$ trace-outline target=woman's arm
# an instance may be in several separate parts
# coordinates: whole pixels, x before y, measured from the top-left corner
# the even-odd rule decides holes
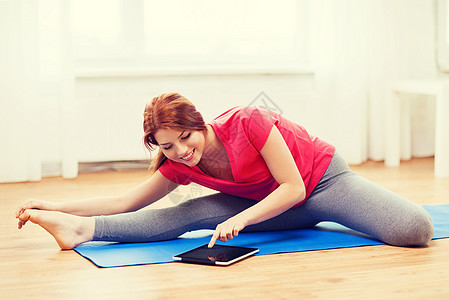
[[[276,126],[273,126],[265,144],[260,152],[275,180],[279,183],[279,187],[261,201],[224,222],[218,225],[210,242],[208,247],[212,247],[217,239],[225,242],[238,234],[246,226],[262,222],[278,215],[284,212],[304,199],[306,195],[304,183],[291,153],[282,136]]]
[[[135,211],[148,205],[160,199],[172,191],[177,185],[166,178],[157,170],[149,179],[133,189],[121,195],[114,196],[98,197],[75,201],[57,202],[53,202],[37,200],[30,200],[21,205],[15,214],[18,216],[26,209],[32,208],[37,209],[58,211],[81,216],[109,215],[119,213]]]

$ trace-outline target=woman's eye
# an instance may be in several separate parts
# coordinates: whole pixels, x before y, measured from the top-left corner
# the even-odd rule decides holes
[[[166,150],[168,150],[172,148],[172,145],[168,146],[163,148]]]
[[[181,138],[184,140],[188,138],[189,138],[191,133],[189,133],[185,136]]]

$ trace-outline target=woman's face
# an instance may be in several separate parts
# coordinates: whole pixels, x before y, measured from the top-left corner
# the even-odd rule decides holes
[[[193,166],[197,165],[201,158],[205,147],[205,138],[202,131],[194,130],[179,131],[171,129],[159,129],[154,135],[154,136],[160,147],[164,155],[170,160],[182,163],[188,166]]]

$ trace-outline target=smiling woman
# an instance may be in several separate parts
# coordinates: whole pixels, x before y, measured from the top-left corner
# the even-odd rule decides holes
[[[202,116],[196,109],[194,105],[184,97],[175,93],[161,95],[146,106],[144,113],[144,142],[146,147],[151,151],[156,146],[162,146],[156,156],[152,161],[152,169],[157,170],[164,163],[167,158],[176,159],[186,158],[193,151],[194,147],[189,143],[187,148],[185,142],[201,143],[202,130],[204,132],[207,128]],[[159,142],[156,136],[159,130]]]
[[[171,160],[183,163],[190,166],[194,166],[199,162],[204,146],[204,141],[205,137],[203,132],[199,131],[188,132],[184,131],[180,132],[175,130],[167,129],[159,129],[155,135],[156,139],[164,142],[159,142],[161,150],[166,157]]]
[[[145,142],[148,148],[161,147],[154,167],[153,174],[148,180],[125,194],[113,197],[101,197],[79,201],[52,203],[36,200],[29,201],[20,206],[16,214],[20,229],[29,220],[40,225],[54,236],[61,248],[72,248],[85,241],[147,242],[173,239],[189,231],[201,229],[215,229],[208,247],[213,247],[217,240],[224,242],[238,236],[240,232],[263,231],[309,228],[323,221],[333,221],[372,236],[386,243],[398,246],[425,245],[433,237],[433,224],[426,210],[402,197],[363,178],[350,170],[346,162],[335,150],[334,146],[308,133],[305,128],[272,111],[262,108],[239,106],[231,108],[206,124],[192,103],[176,92],[153,98],[150,104],[146,106],[144,118]],[[168,208],[136,211],[166,196],[180,184],[185,185],[195,183],[220,192],[209,196],[195,198]]]

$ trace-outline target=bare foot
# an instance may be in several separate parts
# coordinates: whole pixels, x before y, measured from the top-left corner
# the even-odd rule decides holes
[[[53,236],[61,249],[72,249],[82,243],[92,240],[95,228],[95,220],[91,217],[82,217],[59,212],[33,209],[27,209],[17,218],[24,224],[27,220],[39,225]]]

